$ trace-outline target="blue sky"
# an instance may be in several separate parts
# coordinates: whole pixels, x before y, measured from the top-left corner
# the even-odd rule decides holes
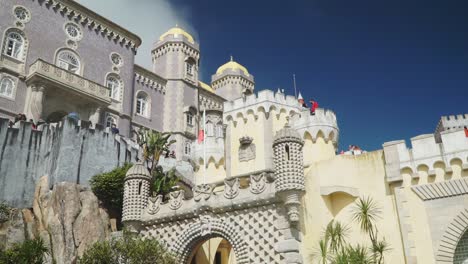
[[[424,133],[433,133],[441,115],[468,113],[468,3],[462,0],[439,1],[427,0],[400,1],[344,0],[291,0],[287,1],[245,0],[228,1],[204,0],[114,0],[111,8],[102,1],[88,0],[78,1],[101,13],[141,36],[144,44],[137,57],[137,62],[149,68],[150,63],[149,50],[153,41],[168,28],[177,22],[192,32],[201,46],[202,57],[201,61],[202,75],[205,82],[209,82],[212,73],[232,55],[255,76],[257,90],[282,88],[293,95],[292,74],[296,73],[297,85],[306,98],[315,98],[322,107],[334,110],[337,116],[340,128],[340,145],[342,149],[352,143],[368,150],[380,149],[383,142],[399,139],[407,139]]]

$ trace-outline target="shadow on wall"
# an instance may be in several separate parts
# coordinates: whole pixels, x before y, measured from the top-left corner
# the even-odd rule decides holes
[[[355,201],[356,197],[344,192],[335,192],[328,195],[322,195],[322,197],[330,213],[335,217],[341,212],[341,210],[353,203]]]
[[[132,162],[137,156],[137,151],[128,139],[117,137],[105,131],[102,127],[97,125],[95,129],[89,129],[89,122],[83,121],[79,122],[73,119],[67,118],[54,125],[41,125],[37,130],[33,129],[31,123],[21,122],[17,128],[9,128],[7,119],[0,119],[0,200],[6,201],[9,205],[19,208],[31,207],[37,180],[44,175],[48,175],[50,180],[50,187],[59,182],[71,182],[87,186],[90,178],[96,174],[111,170],[127,161]]]

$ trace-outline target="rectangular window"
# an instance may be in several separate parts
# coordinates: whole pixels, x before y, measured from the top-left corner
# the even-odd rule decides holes
[[[187,118],[186,122],[187,120],[187,125],[192,126],[193,126],[193,115],[191,113],[187,113]]]
[[[186,70],[187,74],[192,75],[193,75],[193,65],[190,63],[186,63]]]
[[[222,264],[222,259],[221,252],[217,251],[219,252],[216,252],[215,259],[215,264]]]

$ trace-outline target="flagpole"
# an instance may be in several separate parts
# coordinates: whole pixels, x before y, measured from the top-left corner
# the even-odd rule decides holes
[[[206,109],[204,109],[203,114],[203,128],[204,134],[203,147],[203,151],[204,167],[203,184],[206,184],[206,135],[207,131],[206,130]]]
[[[296,82],[295,74],[293,74],[294,89],[295,93],[295,98],[297,98],[297,95]]]

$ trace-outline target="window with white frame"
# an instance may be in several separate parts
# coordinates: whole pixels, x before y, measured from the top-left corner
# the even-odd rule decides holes
[[[0,95],[6,97],[13,98],[13,91],[15,83],[14,82],[11,78],[7,77],[3,77],[0,81]]]
[[[191,144],[190,142],[186,142],[184,150],[184,152],[186,155],[190,155],[191,153]]]
[[[64,50],[60,52],[58,52],[56,64],[57,66],[73,73],[78,74],[80,73],[80,61],[77,55],[73,52],[69,50]]]
[[[224,137],[223,128],[222,124],[217,124],[216,127],[216,137],[218,138],[222,138]]]
[[[16,32],[11,32],[7,34],[4,50],[4,54],[13,58],[20,60],[24,59],[23,58],[24,47],[25,41],[23,37],[20,33]]]
[[[148,102],[148,98],[147,94],[143,92],[139,92],[137,96],[136,105],[136,113],[139,115],[147,117],[149,112],[148,109],[149,107]]]
[[[106,127],[112,127],[113,124],[116,125],[116,120],[113,116],[109,115],[108,115],[106,119]]]
[[[187,112],[186,117],[186,121],[187,125],[192,126],[193,126],[193,121],[194,117],[192,113],[191,112]]]
[[[191,57],[187,59],[186,60],[186,64],[185,62],[186,68],[186,74],[190,76],[193,76],[194,74],[196,61],[192,58]]]
[[[206,125],[206,135],[210,137],[214,136],[214,126],[211,122],[207,122]]]
[[[193,75],[193,64],[189,62],[187,62],[186,65],[186,70],[187,74],[192,75]]]
[[[107,80],[106,81],[106,85],[109,89],[109,94],[112,99],[120,101],[121,91],[121,83],[120,79],[115,76],[108,76]]]

